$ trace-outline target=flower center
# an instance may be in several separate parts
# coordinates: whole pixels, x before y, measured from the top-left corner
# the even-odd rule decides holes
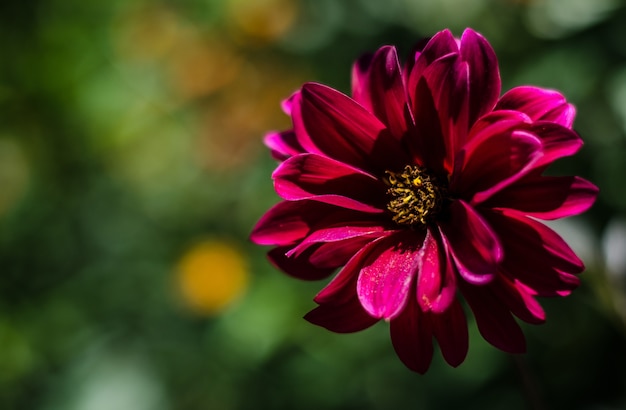
[[[424,168],[413,165],[406,165],[401,172],[386,171],[386,181],[389,186],[387,193],[391,198],[386,208],[393,214],[392,220],[398,224],[411,226],[426,225],[441,209],[444,199],[446,189],[439,181]]]

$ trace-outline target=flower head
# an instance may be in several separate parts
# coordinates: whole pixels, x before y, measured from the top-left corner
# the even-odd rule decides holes
[[[592,206],[598,191],[594,184],[577,177],[544,176],[543,171],[555,160],[576,153],[583,143],[571,127],[576,111],[559,92],[528,86],[514,88],[500,97],[500,77],[495,53],[484,37],[468,28],[458,40],[446,29],[423,44],[402,68],[394,47],[386,46],[354,63],[352,78],[352,98],[322,84],[308,83],[284,102],[283,109],[293,120],[293,129],[268,134],[265,141],[279,165],[273,174],[275,190],[283,200],[267,212],[258,223],[250,236],[255,243],[276,246],[269,253],[270,260],[289,275],[306,280],[320,279],[340,271],[314,299],[319,306],[304,316],[308,321],[336,332],[360,331],[383,319],[389,322],[392,342],[400,359],[411,369],[421,373],[428,369],[433,353],[433,336],[437,341],[445,360],[454,367],[463,362],[468,350],[467,310],[473,312],[480,333],[491,345],[510,353],[524,352],[526,342],[516,318],[536,324],[546,320],[537,296],[566,296],[578,285],[583,263],[557,234],[540,222],[578,214]]]

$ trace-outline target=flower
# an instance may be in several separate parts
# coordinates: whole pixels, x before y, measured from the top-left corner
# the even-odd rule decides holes
[[[252,231],[251,239],[259,244],[276,246],[269,253],[270,260],[289,275],[306,280],[321,279],[342,268],[314,300],[319,305],[305,316],[307,320],[337,333],[360,331],[383,319],[389,322],[392,343],[399,358],[408,368],[424,374],[432,361],[434,336],[447,363],[456,367],[464,361],[469,346],[465,304],[472,311],[481,335],[492,345],[508,353],[525,352],[525,339],[516,318],[532,324],[543,323],[546,315],[535,297],[568,295],[580,282],[576,275],[584,270],[584,264],[561,238],[537,219],[551,220],[582,213],[592,205],[599,189],[580,177],[542,175],[554,160],[577,153],[583,142],[571,128],[576,109],[557,91],[527,86],[514,88],[500,97],[500,75],[494,50],[483,36],[468,28],[459,40],[445,29],[417,47],[414,56],[401,68],[394,46],[386,46],[356,62],[352,71],[352,98],[318,83],[306,83],[283,104],[284,111],[293,119],[293,129],[267,134],[265,141],[279,164],[273,175],[275,191],[283,199],[262,217]]]

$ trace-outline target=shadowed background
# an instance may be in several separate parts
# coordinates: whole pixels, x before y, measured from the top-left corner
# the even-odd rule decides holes
[[[237,0],[129,1],[29,0],[0,4],[0,409],[90,410],[267,409],[511,408],[626,409],[626,41],[626,5],[621,0]],[[261,143],[265,131],[290,127],[278,104],[305,81],[319,81],[349,93],[349,71],[355,58],[384,44],[396,44],[404,57],[416,41],[449,26],[458,37],[468,25],[486,35],[499,57],[504,90],[524,83],[559,89],[579,108],[575,128],[587,143],[578,155],[558,162],[551,173],[583,175],[601,187],[598,202],[586,215],[552,224],[584,259],[588,267],[581,288],[564,300],[542,300],[549,320],[542,326],[524,326],[530,353],[515,359],[484,343],[472,323],[468,359],[457,369],[449,368],[437,353],[427,376],[410,373],[394,355],[385,322],[355,335],[335,335],[300,319],[314,304],[311,299],[324,284],[293,281],[270,266],[262,249],[246,239],[254,223],[277,199],[269,177],[275,164]]]

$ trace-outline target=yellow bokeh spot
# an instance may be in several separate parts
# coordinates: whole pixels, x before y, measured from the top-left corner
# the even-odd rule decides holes
[[[182,257],[177,266],[177,279],[180,292],[187,307],[196,313],[206,315],[212,315],[220,312],[238,297],[245,289],[249,278],[248,267],[244,255],[235,247],[225,242],[211,240],[198,243],[191,247]]]
[[[261,41],[272,41],[284,35],[294,24],[298,13],[297,3],[293,0],[260,0],[253,2],[246,0],[229,0],[229,6],[230,16],[236,27],[246,35]]]

